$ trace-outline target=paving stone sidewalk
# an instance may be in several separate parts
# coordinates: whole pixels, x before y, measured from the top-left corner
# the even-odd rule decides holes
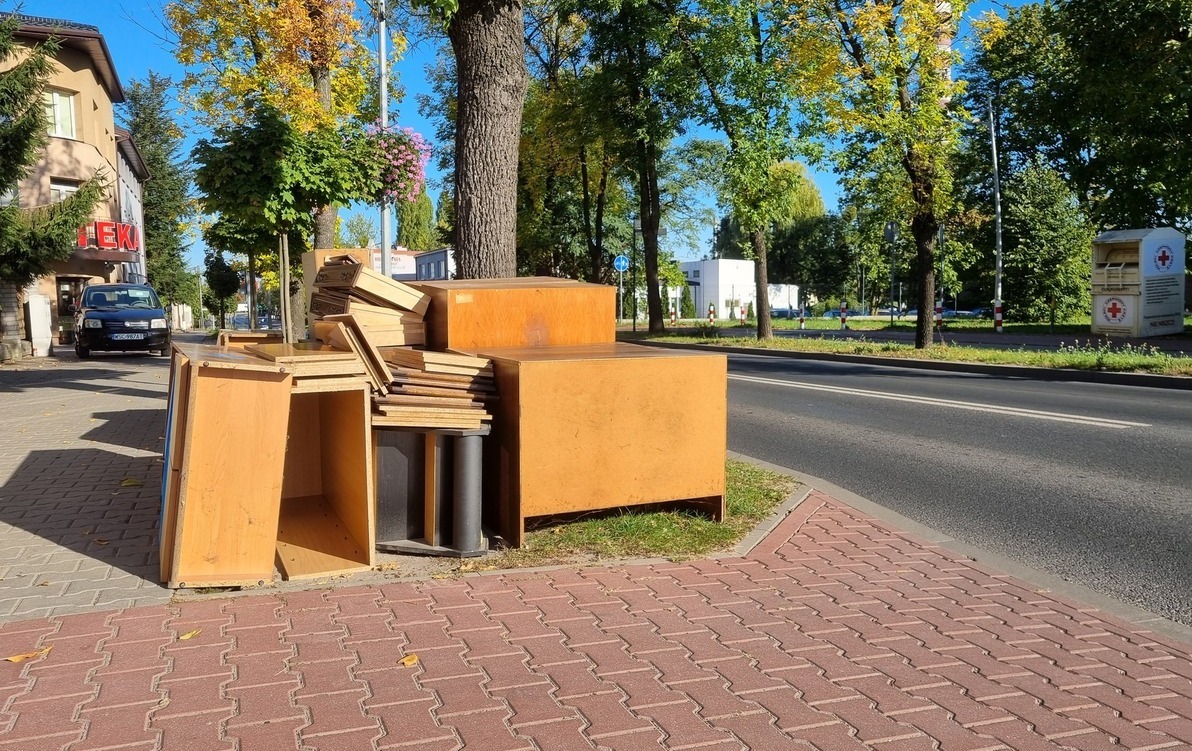
[[[1192,748],[1192,667],[1188,645],[1155,635],[900,533],[823,494],[814,494],[746,557],[647,566],[596,567],[175,602],[156,582],[161,430],[167,375],[164,358],[65,358],[0,368],[0,657],[51,649],[22,663],[0,662],[0,750],[330,751],[344,750],[695,749],[1137,749]],[[401,668],[398,659],[413,652],[419,664]]]
[[[0,656],[53,647],[48,654],[17,664],[0,662],[0,749],[319,751],[386,749],[507,751],[692,749],[835,750],[1134,749],[1192,748],[1192,666],[1187,645],[1141,630],[899,533],[822,494],[813,493],[746,557],[608,568],[592,567],[218,599],[10,622],[0,627]],[[418,664],[402,668],[398,659],[414,654]]]

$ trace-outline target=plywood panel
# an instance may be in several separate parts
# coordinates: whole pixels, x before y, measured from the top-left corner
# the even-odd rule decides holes
[[[322,456],[321,393],[291,393],[289,424],[284,465],[285,469],[281,498],[323,495]]]
[[[174,350],[172,355],[166,430],[163,458],[162,504],[159,537],[159,573],[161,581],[168,581],[172,565],[182,470],[188,423],[187,417],[191,410],[190,402],[192,369],[188,358]]]
[[[369,569],[371,565],[360,561],[369,557],[370,551],[361,548],[351,536],[341,519],[322,495],[287,499],[282,504],[276,539],[277,564],[287,579],[304,579],[356,572]]]
[[[188,586],[197,582],[252,583],[271,580],[290,401],[291,377],[287,374],[249,369],[204,366],[194,359],[184,465],[179,480],[181,488],[169,581],[171,586]]]
[[[319,397],[322,440],[321,460],[323,479],[323,495],[362,554],[355,559],[357,564],[367,567],[372,565],[375,538],[373,458],[371,449],[370,396],[365,387],[354,390],[323,394]]]
[[[615,341],[615,287],[557,279],[529,278],[525,279],[467,280],[410,283],[431,297],[431,305],[426,318],[426,337],[428,349],[473,351],[478,348],[549,346],[610,342]]]

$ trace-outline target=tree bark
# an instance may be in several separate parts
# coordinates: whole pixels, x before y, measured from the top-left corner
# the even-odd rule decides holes
[[[456,261],[458,278],[512,277],[516,275],[516,230],[517,166],[522,112],[527,86],[527,75],[524,59],[524,23],[521,0],[462,0],[447,29],[456,61],[458,86],[455,155],[456,203]]]
[[[910,180],[915,211],[911,220],[911,232],[915,242],[918,274],[917,295],[917,315],[915,346],[920,349],[928,347],[932,344],[934,327],[935,291],[935,246],[939,225],[934,206],[934,166],[926,157],[912,149],[908,149],[903,164]]]
[[[755,257],[755,286],[756,290],[755,313],[757,317],[757,339],[766,340],[773,338],[773,327],[770,312],[768,293],[767,247],[764,229],[756,229],[751,234],[752,247]]]
[[[646,269],[646,286],[648,321],[648,330],[653,333],[664,332],[664,321],[659,284],[658,235],[661,208],[658,188],[657,153],[654,141],[639,139],[637,145],[639,160],[639,216],[643,241],[644,258]]]

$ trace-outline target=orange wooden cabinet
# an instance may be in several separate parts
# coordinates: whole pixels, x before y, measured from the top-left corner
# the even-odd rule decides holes
[[[498,521],[503,535],[512,545],[521,545],[526,518],[669,501],[688,501],[722,520],[724,508],[727,413],[727,358],[722,355],[682,352],[615,343],[578,346],[476,350],[476,354],[492,359],[500,399],[494,405],[493,433],[486,453],[486,516],[491,524]]]
[[[473,351],[479,348],[556,346],[615,342],[616,290],[612,287],[549,277],[411,282],[412,286],[431,297],[431,305],[426,317],[426,343],[427,349]]]

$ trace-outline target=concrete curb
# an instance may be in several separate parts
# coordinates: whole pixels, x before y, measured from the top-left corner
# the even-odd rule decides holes
[[[1051,591],[1068,598],[1089,604],[1106,613],[1140,628],[1153,630],[1192,645],[1192,626],[1181,624],[1159,615],[1100,593],[1082,585],[1025,565],[1006,557],[958,540],[823,479],[799,471],[765,462],[734,452],[728,452],[728,457],[790,476],[811,490],[818,490],[896,529],[1003,572],[1030,584],[1038,589]]]
[[[1192,390],[1192,377],[1155,375],[1151,374],[1044,368],[1032,366],[1006,365],[928,360],[831,353],[802,352],[743,347],[633,340],[626,343],[665,348],[685,349],[732,354],[756,355],[803,360],[815,360],[892,367],[978,374],[1009,378],[1026,378],[1045,381],[1081,382],[1185,390]]]

